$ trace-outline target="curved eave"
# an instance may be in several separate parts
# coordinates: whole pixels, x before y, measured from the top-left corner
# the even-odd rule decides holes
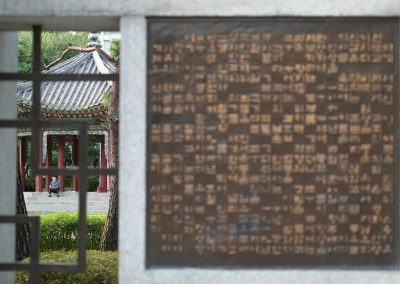
[[[42,83],[42,89],[41,108],[44,114],[49,114],[56,117],[70,117],[84,115],[93,112],[97,115],[99,108],[105,108],[102,105],[104,101],[104,94],[111,92],[113,82],[109,81],[48,81]],[[108,74],[116,72],[116,68],[115,63],[110,56],[100,49],[86,53],[82,53],[54,66],[49,70],[43,71],[44,74],[56,74],[61,73],[68,74]],[[23,106],[23,109],[30,109],[32,101],[32,82],[18,82],[17,87],[17,100],[19,105]]]
[[[102,106],[98,105],[100,106],[93,107],[86,109],[77,110],[73,111],[42,108],[41,111],[41,117],[52,118],[105,118],[107,115],[108,109],[106,106]],[[31,105],[19,104],[18,107],[18,113],[25,113],[29,114],[31,111]]]

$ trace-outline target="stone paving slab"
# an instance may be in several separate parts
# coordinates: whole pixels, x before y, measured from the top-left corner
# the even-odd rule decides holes
[[[60,197],[58,197],[54,194],[50,199],[47,192],[25,192],[24,195],[28,213],[28,215],[33,216],[41,215],[46,214],[52,214],[58,212],[77,212],[78,210],[79,192],[64,192],[60,193]],[[88,214],[103,214],[107,213],[108,209],[109,197],[109,193],[87,192],[87,210]]]

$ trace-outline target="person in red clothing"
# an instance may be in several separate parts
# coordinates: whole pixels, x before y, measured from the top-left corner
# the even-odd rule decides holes
[[[58,181],[56,176],[54,176],[53,175],[52,180],[50,183],[49,190],[48,188],[49,197],[52,197],[52,192],[56,193],[58,198],[59,196],[59,191],[60,185]]]

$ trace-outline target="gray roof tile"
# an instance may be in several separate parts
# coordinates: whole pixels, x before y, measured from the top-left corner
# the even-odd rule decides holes
[[[110,92],[111,86],[110,82],[92,81],[50,81],[42,83],[41,90],[42,90],[41,105],[42,109],[64,112],[73,111],[87,111],[102,104],[104,93]],[[42,72],[45,74],[70,73],[75,74],[90,74],[111,73],[117,72],[114,63],[101,52],[94,51],[80,54],[52,67],[50,70]],[[32,82],[17,82],[17,101],[24,105],[30,106],[32,102]],[[95,60],[99,58],[102,60]]]

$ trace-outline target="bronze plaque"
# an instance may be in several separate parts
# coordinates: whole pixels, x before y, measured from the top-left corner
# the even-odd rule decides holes
[[[168,267],[222,267],[229,268],[262,267],[373,267],[394,268],[398,263],[398,96],[398,20],[376,18],[150,18],[148,28],[148,44],[147,205],[147,268]]]

